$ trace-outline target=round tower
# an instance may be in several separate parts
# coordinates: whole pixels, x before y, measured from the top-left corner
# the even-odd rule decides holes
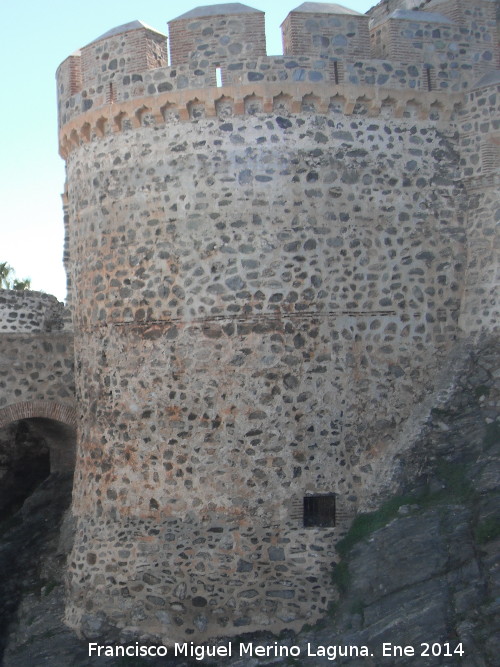
[[[166,59],[165,36],[139,22],[116,28],[69,57],[58,70],[60,145],[67,167],[68,262],[72,284],[80,423],[73,509],[79,526],[69,568],[67,622],[86,636],[95,626],[152,635],[165,641],[197,640],[264,629],[298,628],[322,615],[334,593],[331,578],[336,543],[357,506],[370,507],[370,489],[391,478],[391,456],[399,446],[398,434],[417,401],[426,394],[456,334],[463,252],[453,133],[449,131],[454,92],[429,90],[425,66],[403,65],[405,72],[366,59],[368,18],[336,6],[305,2],[284,24],[286,56],[265,56],[264,13],[239,4],[199,8],[169,23],[171,64]],[[387,461],[381,473],[375,462]]]

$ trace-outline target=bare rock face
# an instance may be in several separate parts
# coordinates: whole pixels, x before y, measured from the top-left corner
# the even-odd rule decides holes
[[[4,517],[0,527],[0,641],[4,648],[10,634],[9,625],[18,611],[26,610],[25,623],[27,628],[41,619],[43,623],[60,621],[60,609],[56,614],[53,606],[51,613],[44,613],[43,620],[34,602],[43,599],[55,588],[59,588],[58,594],[62,595],[62,574],[66,559],[65,550],[71,540],[61,540],[61,524],[63,516],[69,505],[71,497],[72,475],[53,474],[41,483],[18,510]]]

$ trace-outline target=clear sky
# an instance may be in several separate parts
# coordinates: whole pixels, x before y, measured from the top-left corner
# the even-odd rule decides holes
[[[172,2],[157,0],[0,0],[0,67],[1,83],[0,112],[0,262],[7,261],[14,269],[18,278],[31,277],[33,289],[53,294],[64,301],[66,292],[64,271],[62,263],[63,245],[63,229],[61,197],[64,181],[64,161],[58,156],[55,72],[60,63],[70,54],[114,27],[136,20],[141,20],[157,30],[167,33],[167,22],[198,6],[217,3],[204,1]],[[245,4],[266,12],[267,55],[282,54],[280,25],[290,11],[302,4],[301,0],[248,0]],[[378,0],[346,0],[341,4],[364,14]]]

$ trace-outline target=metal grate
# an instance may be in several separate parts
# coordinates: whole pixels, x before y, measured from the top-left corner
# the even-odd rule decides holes
[[[488,143],[485,142],[481,144],[481,161],[482,173],[485,174],[493,173],[497,171],[500,160],[500,140],[495,137],[490,136],[488,139]],[[499,143],[495,143],[495,138],[499,141]]]
[[[436,89],[436,75],[434,67],[425,64],[424,69],[424,80],[427,90],[428,91],[432,91]]]
[[[303,523],[304,527],[334,527],[336,518],[336,496],[333,494],[327,494],[323,495],[316,495],[304,496],[303,501]]]

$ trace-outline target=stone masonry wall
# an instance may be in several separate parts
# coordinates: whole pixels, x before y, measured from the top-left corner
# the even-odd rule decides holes
[[[371,30],[372,50],[379,58],[395,60],[406,58],[421,60],[432,59],[437,54],[444,53],[447,64],[457,50],[457,38],[458,27],[443,15],[420,12],[401,12],[389,16],[384,22],[372,24]]]
[[[87,46],[81,49],[82,84],[83,88],[88,85],[111,84],[117,75],[165,66],[167,64],[165,35],[136,22],[128,25],[117,33],[112,30]]]
[[[0,409],[19,403],[50,402],[60,404],[73,405],[74,397],[73,362],[73,338],[68,314],[63,305],[53,296],[31,291],[0,290]]]
[[[319,57],[350,58],[370,58],[370,39],[368,25],[369,20],[367,16],[355,13],[338,14],[334,15],[315,11],[302,12],[300,7],[288,15],[282,25],[283,45],[284,53],[298,55],[307,54]]]
[[[32,291],[7,290],[1,289],[0,294],[0,333],[13,332],[23,333],[34,332],[44,332],[59,331],[70,328],[69,315],[64,306],[54,296]]]
[[[115,82],[113,105],[97,87],[91,105],[81,106],[93,88],[69,96],[59,87],[61,153],[66,158],[69,282],[73,287],[79,438],[73,507],[78,526],[68,574],[67,623],[88,637],[96,626],[120,629],[123,638],[146,633],[167,642],[301,626],[323,615],[334,592],[330,574],[335,558],[334,546],[357,508],[369,506],[382,481],[390,483],[396,455],[408,446],[404,427],[414,419],[415,407],[439,389],[443,366],[459,338],[493,326],[488,303],[481,304],[485,318],[460,329],[465,285],[480,293],[492,257],[485,251],[482,272],[472,275],[470,250],[481,235],[480,224],[471,225],[471,191],[463,174],[476,161],[474,141],[467,147],[460,135],[474,110],[475,91],[467,98],[458,92],[469,85],[468,74],[455,76],[452,95],[443,78],[437,91],[426,88],[423,68],[386,61],[342,62],[340,68],[327,58],[289,54],[284,58],[223,61],[232,83],[214,86],[211,61],[205,71],[197,59],[178,67],[129,72]],[[305,528],[302,498],[309,495],[336,494],[336,526]],[[493,196],[476,183],[489,212]],[[483,235],[489,238],[494,220],[488,212]],[[207,29],[217,11],[205,11]],[[59,84],[66,75],[67,61],[59,72]],[[387,460],[382,476],[376,465]]]
[[[500,319],[499,304],[499,247],[498,224],[500,220],[500,205],[498,195],[500,181],[498,167],[500,163],[500,77],[497,73],[484,78],[475,90],[468,94],[468,99],[461,116],[460,136],[461,170],[468,195],[468,255],[466,280],[461,319],[461,329],[477,335],[486,327],[492,331],[498,331]]]
[[[371,28],[372,52],[374,56],[398,60],[402,57],[425,61],[441,69],[460,69],[462,82],[470,84],[486,72],[496,68],[500,65],[499,60],[495,0],[481,0],[473,2],[466,0],[430,0],[413,7],[415,3],[404,0],[400,2],[382,2],[370,12],[371,18]]]
[[[72,557],[69,618],[73,626],[85,627],[85,615],[103,610],[115,626],[133,625],[166,638],[212,635],[300,623],[324,612],[330,591],[327,577],[334,557],[333,544],[343,530],[303,529],[297,507],[306,493],[336,492],[346,512],[352,512],[370,469],[370,459],[394,437],[418,396],[432,388],[432,369],[456,337],[459,297],[465,259],[455,183],[446,177],[455,167],[453,132],[413,118],[382,122],[365,116],[270,113],[239,118],[227,117],[145,127],[109,136],[73,151],[68,160],[70,219],[79,221],[71,233],[72,283],[78,286],[76,317],[80,404],[83,411],[74,504],[79,520],[78,545]],[[425,196],[426,184],[434,183],[433,196]],[[122,596],[119,611],[113,603],[116,593]]]
[[[264,12],[252,9],[238,3],[227,5],[201,7],[184,14],[169,23],[169,45],[172,65],[176,66],[187,62],[202,68],[209,64],[219,64],[228,59],[239,57],[251,58],[266,55]]]
[[[311,84],[315,86],[315,95],[319,92],[316,86],[322,83],[329,87],[320,94],[327,107],[336,95],[349,97],[349,103],[363,97],[379,105],[384,102],[395,107],[397,103],[391,91],[407,92],[406,99],[413,99],[417,105],[425,101],[421,94],[429,91],[428,69],[419,63],[401,63],[381,60],[355,61],[335,61],[307,56],[263,57],[247,61],[239,59],[221,64],[223,88],[209,87],[215,80],[215,67],[193,69],[188,65],[149,71],[116,79],[113,85],[114,105],[107,104],[105,87],[91,88],[74,96],[61,107],[61,151],[66,155],[70,143],[77,144],[109,131],[118,131],[124,126],[139,126],[150,119],[165,120],[173,115],[192,114],[190,105],[204,106],[208,94],[212,105],[223,103],[226,96],[232,103],[245,105],[247,101],[255,98],[263,104],[262,89],[257,84],[270,83],[276,84],[267,103],[273,105],[273,97],[285,92],[282,86],[298,86],[286,91],[291,99],[297,96],[295,103],[302,105],[304,95],[312,96]],[[459,93],[462,86],[459,73],[435,70],[434,79],[436,83],[433,88],[439,92]],[[237,85],[239,90],[223,89]],[[365,85],[373,86],[369,91],[364,89]],[[430,103],[440,104],[435,97]],[[346,91],[341,85],[349,85]]]

